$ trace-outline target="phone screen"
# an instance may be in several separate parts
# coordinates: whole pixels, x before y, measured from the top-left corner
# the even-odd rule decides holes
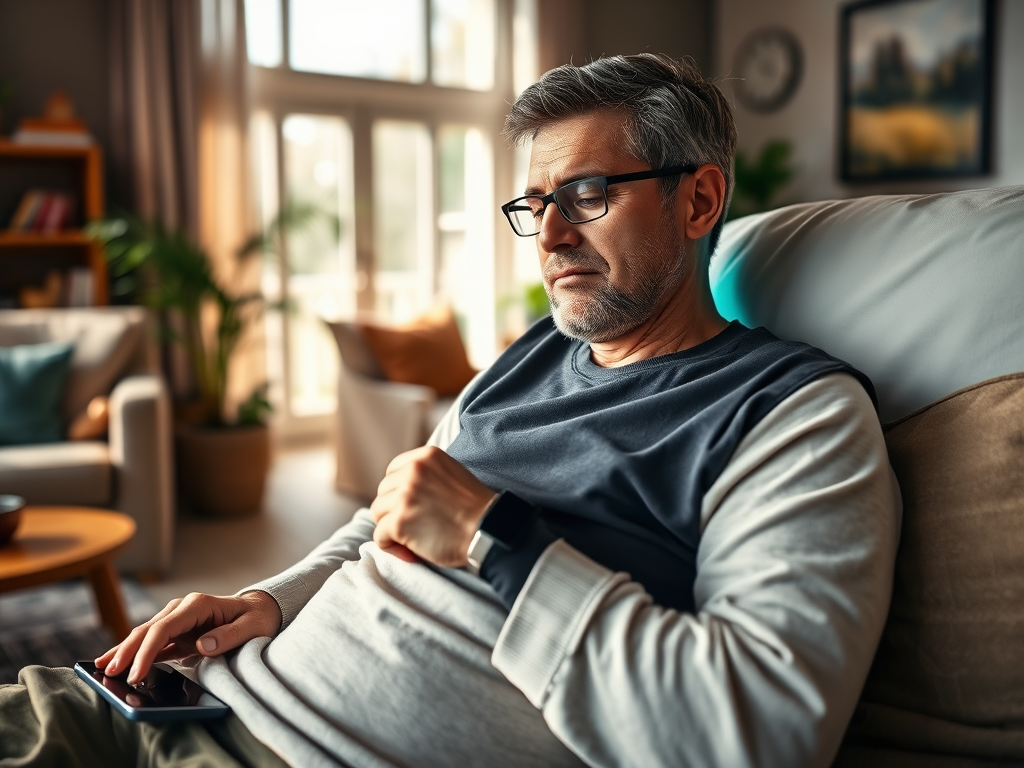
[[[227,706],[196,683],[175,670],[160,664],[153,665],[140,686],[136,688],[127,683],[127,674],[112,677],[106,675],[90,661],[78,661],[75,666],[76,673],[131,719],[149,720],[168,719],[203,719],[222,716],[229,711]]]

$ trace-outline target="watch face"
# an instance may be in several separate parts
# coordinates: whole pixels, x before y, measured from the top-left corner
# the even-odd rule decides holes
[[[791,34],[782,29],[768,28],[754,32],[739,48],[733,73],[737,78],[736,94],[741,103],[752,110],[762,112],[774,111],[784,105],[795,91],[800,79],[802,68],[802,56],[798,42]]]

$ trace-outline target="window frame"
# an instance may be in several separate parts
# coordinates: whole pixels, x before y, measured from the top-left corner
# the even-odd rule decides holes
[[[432,198],[428,205],[433,224],[430,253],[432,292],[438,291],[440,276],[441,231],[437,221],[440,208],[439,146],[438,133],[441,126],[454,125],[481,130],[491,144],[493,168],[493,262],[495,310],[491,328],[496,354],[502,333],[498,319],[497,299],[509,292],[513,277],[513,245],[497,203],[509,196],[514,177],[514,153],[506,148],[500,136],[509,104],[513,101],[513,22],[516,0],[495,0],[495,60],[494,87],[487,92],[432,84],[432,52],[430,48],[430,0],[423,0],[427,41],[426,80],[421,84],[291,70],[290,65],[289,0],[281,0],[282,59],[276,68],[249,64],[250,110],[266,112],[273,122],[275,132],[277,200],[285,200],[283,120],[291,114],[339,117],[349,122],[353,144],[355,271],[355,301],[357,313],[373,314],[376,302],[374,236],[372,132],[376,120],[403,120],[425,124],[433,146]],[[286,438],[327,433],[333,421],[333,414],[297,415],[291,412],[292,385],[291,381],[288,318],[283,316],[282,350],[267,350],[267,354],[283,355],[282,407],[274,416],[275,427]],[[282,300],[289,299],[286,243],[279,254]]]

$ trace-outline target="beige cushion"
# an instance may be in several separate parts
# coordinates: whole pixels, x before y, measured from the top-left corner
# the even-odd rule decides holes
[[[127,370],[136,357],[145,332],[143,311],[137,308],[91,308],[87,310],[18,310],[0,311],[0,346],[35,343],[54,340],[74,341],[75,347],[65,391],[63,413],[65,420],[69,422],[83,412],[94,397],[109,394],[114,384]]]
[[[1012,374],[962,389],[887,427],[886,442],[904,500],[904,519],[890,615],[850,733],[854,741],[877,746],[954,755],[1024,760],[1024,374]]]
[[[378,379],[385,378],[357,324],[343,321],[325,321],[334,336],[342,362],[347,370],[369,378]]]
[[[11,493],[22,496],[31,504],[60,504],[106,506],[110,504],[112,497],[111,467],[108,445],[103,442],[90,441],[86,442],[69,442],[0,448],[0,493]]]

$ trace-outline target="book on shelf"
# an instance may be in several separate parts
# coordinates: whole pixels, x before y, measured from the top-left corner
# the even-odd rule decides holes
[[[25,192],[9,224],[9,230],[13,232],[38,232],[44,234],[55,234],[68,227],[72,220],[74,201],[69,193],[33,189]]]

